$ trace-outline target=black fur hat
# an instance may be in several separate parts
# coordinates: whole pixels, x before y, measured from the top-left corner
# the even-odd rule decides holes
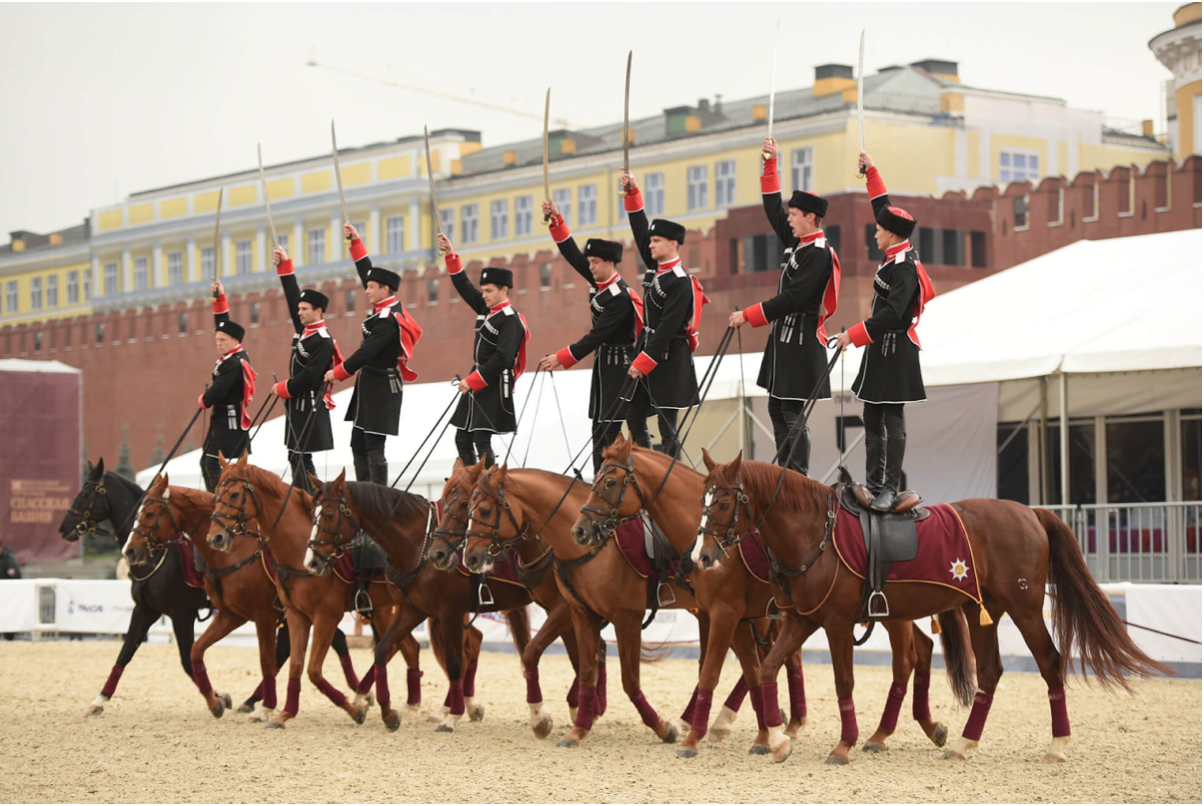
[[[684,244],[686,233],[685,227],[673,221],[659,218],[652,221],[649,228],[649,235],[663,237],[667,239],[677,241],[679,245]]]
[[[621,242],[592,238],[587,240],[584,252],[585,257],[596,257],[604,261],[615,263],[621,262],[623,253],[623,246]]]
[[[514,279],[513,272],[509,269],[494,267],[486,267],[481,270],[480,285],[491,284],[513,288],[514,284]]]
[[[827,200],[813,193],[807,191],[795,190],[786,204],[791,207],[806,213],[813,213],[822,218],[826,215],[828,204]]]
[[[245,329],[240,325],[228,319],[224,319],[216,324],[216,330],[225,333],[231,337],[241,342],[245,335]]]

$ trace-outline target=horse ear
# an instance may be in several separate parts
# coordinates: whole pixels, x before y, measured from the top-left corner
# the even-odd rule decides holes
[[[345,485],[346,481],[346,468],[344,467],[334,481],[334,486],[341,487]]]
[[[105,472],[104,467],[104,460],[102,456],[97,463],[96,469],[98,472],[98,476],[102,476]]]
[[[164,485],[165,487],[170,486],[169,476],[170,475],[165,472],[163,475],[163,479]]]
[[[241,465],[246,465],[249,455],[249,450],[245,448],[242,454],[237,463]]]
[[[459,473],[463,471],[465,467],[463,461],[459,456],[454,461],[452,470],[454,475]]]
[[[224,469],[229,463],[224,456],[224,452],[219,449],[217,457],[219,462],[219,466]]]
[[[508,464],[504,463],[496,468],[494,480],[498,485],[506,480]]]
[[[633,439],[628,439],[621,443],[616,443],[615,447],[616,457],[623,461],[629,461],[635,443]]]
[[[712,472],[717,464],[712,457],[706,447],[702,447],[701,451],[704,462],[708,472]]]
[[[309,480],[312,487],[316,490],[322,487],[323,483],[321,479],[314,474],[308,473],[307,475]]]
[[[729,472],[734,475],[739,473],[742,464],[743,456],[742,449],[733,461],[729,465]]]

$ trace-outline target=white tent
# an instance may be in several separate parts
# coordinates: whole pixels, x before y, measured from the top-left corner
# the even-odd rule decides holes
[[[1069,388],[1067,412],[1112,413],[1200,405],[1202,231],[1193,230],[1100,241],[1082,241],[937,297],[925,310],[920,329],[923,369],[930,402],[908,409],[908,428],[914,447],[908,458],[908,475],[933,501],[995,494],[995,451],[997,422],[1025,419],[1040,400],[1041,378],[1076,374]],[[520,405],[532,392],[510,462],[560,472],[567,468],[571,449],[575,454],[589,439],[590,423],[586,417],[590,372],[586,369],[525,375],[518,385]],[[754,386],[760,354],[731,355],[721,362],[701,417],[686,447],[696,461],[699,445],[716,445],[716,457],[727,459],[743,446],[763,460],[773,453],[762,424],[734,429],[742,385],[752,414],[764,413],[764,391]],[[398,474],[455,395],[449,382],[406,385],[401,436],[386,441],[391,476]],[[330,479],[346,467],[351,474],[350,425],[341,421],[352,394],[350,388],[335,395],[335,450],[314,457],[319,475]],[[833,437],[840,396],[818,407],[813,417],[813,475],[821,475],[837,457]],[[443,434],[416,480],[413,492],[436,497],[456,455],[451,433]],[[253,462],[265,468],[286,470],[283,416],[267,422],[254,444]],[[199,450],[176,458],[167,466],[173,483],[200,487]],[[833,392],[851,386],[861,355],[853,349],[844,360],[832,373]],[[400,484],[407,485],[430,448],[429,443]],[[861,406],[845,395],[846,416],[859,415]],[[1117,383],[1117,373],[1143,372],[1140,380]],[[695,367],[701,378],[711,358],[698,356]],[[846,457],[846,465],[857,469],[862,461],[855,451]],[[497,438],[494,449],[503,457],[510,439]],[[139,473],[139,483],[147,485],[156,468]],[[589,449],[576,464],[589,472]],[[1058,411],[1060,398],[1051,398],[1051,411]]]

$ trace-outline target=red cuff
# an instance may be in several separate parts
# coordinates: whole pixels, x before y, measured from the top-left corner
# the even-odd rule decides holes
[[[346,380],[352,376],[344,370],[343,363],[339,362],[333,368],[334,378],[339,381]]]
[[[642,352],[633,360],[632,365],[644,375],[646,376],[657,367],[657,362],[644,352]]]
[[[571,234],[568,226],[561,215],[557,215],[549,222],[550,233],[556,243],[560,243],[568,239]]]
[[[288,391],[287,384],[287,380],[278,382],[275,387],[275,392],[277,396],[283,399],[290,399],[291,397]]]
[[[762,194],[781,193],[780,181],[777,172],[777,159],[773,158],[764,161],[764,168],[763,175],[760,177],[762,190]]]
[[[353,260],[357,262],[366,257],[368,253],[361,240],[357,238],[351,241],[350,246],[350,253]]]
[[[227,298],[225,294],[220,294],[213,300],[213,314],[225,314],[229,312],[229,308]]]
[[[447,270],[449,275],[454,275],[460,273],[463,269],[462,261],[459,255],[455,253],[450,253],[445,256]]]
[[[577,359],[573,356],[569,347],[565,347],[556,352],[556,356],[563,368],[567,369],[572,367],[577,363]]]
[[[479,372],[475,371],[465,379],[471,389],[475,392],[483,391],[488,385]]]
[[[880,196],[887,194],[887,189],[875,165],[866,170],[867,190],[871,200]]]
[[[284,259],[276,267],[277,276],[286,276],[294,274],[294,268],[292,259]]]
[[[849,333],[852,340],[853,346],[862,347],[874,342],[865,327],[864,321],[849,329]]]
[[[636,212],[643,209],[644,204],[640,190],[637,188],[633,190],[629,190],[624,199],[624,209],[629,213]]]
[[[743,310],[744,318],[754,327],[762,327],[769,324],[769,320],[765,317],[761,302]]]
[[[204,396],[203,394],[198,397],[198,402],[199,408],[204,409],[208,408],[204,401]]]

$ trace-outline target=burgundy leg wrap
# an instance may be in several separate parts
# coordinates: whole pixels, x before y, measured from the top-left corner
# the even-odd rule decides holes
[[[463,689],[465,697],[475,697],[475,678],[477,671],[478,663],[477,659],[473,659],[468,665],[464,675],[464,680]]]
[[[691,695],[687,706],[681,716],[681,720],[692,725],[699,693],[699,687],[695,686]]]
[[[763,693],[760,685],[749,689],[749,698],[752,704],[757,721],[758,731],[764,731],[768,728],[765,719],[765,711],[763,703]]]
[[[102,695],[111,699],[123,674],[125,666],[120,665],[114,665],[111,670],[110,674],[101,692]]]
[[[566,697],[566,702],[570,708],[579,708],[579,696],[580,680],[579,676],[575,676]]]
[[[694,702],[694,713],[691,722],[691,730],[702,736],[706,735],[713,698],[713,691],[699,689]]]
[[[963,732],[963,737],[973,741],[978,741],[981,736],[985,722],[993,701],[993,695],[982,692],[976,692],[974,699],[972,709]]]
[[[301,682],[300,678],[290,678],[287,685],[286,694],[286,702],[284,711],[295,716],[299,713],[299,702],[301,690]]]
[[[1054,737],[1063,737],[1071,735],[1070,726],[1067,710],[1065,688],[1049,689],[1048,693],[1049,697],[1052,720],[1052,732]]]
[[[266,678],[262,681],[258,690],[262,692],[262,704],[265,709],[275,710],[277,706],[277,700],[276,681],[275,677]]]
[[[371,691],[376,678],[377,670],[375,663],[369,670],[367,674],[360,681],[355,690],[358,695],[365,695]]]
[[[193,673],[193,679],[199,690],[203,695],[207,695],[212,692],[212,687],[208,678],[206,668],[203,661],[198,661],[192,663]]]
[[[323,677],[318,682],[317,687],[321,693],[328,697],[332,703],[341,708],[346,703],[346,697],[342,692],[338,690]]]
[[[591,730],[594,721],[596,692],[593,687],[588,687],[581,686],[578,698],[579,705],[575,722],[575,726],[584,730]]]
[[[465,712],[464,690],[462,678],[451,681],[448,699],[448,706],[452,715],[457,716],[462,716]]]
[[[879,731],[890,734],[895,731],[903,700],[906,694],[906,684],[892,683],[878,729]]]
[[[601,716],[607,709],[607,681],[606,666],[604,662],[599,668],[595,689],[595,711],[596,715]]]
[[[253,692],[250,699],[255,700],[263,700],[263,683],[262,681]]]
[[[761,685],[761,710],[766,727],[774,727],[782,725],[778,694],[778,685],[776,681],[764,681]]]
[[[747,694],[749,693],[749,686],[742,675],[738,680],[735,686],[725,701],[724,706],[734,712],[739,711]]]
[[[632,699],[632,701],[640,715],[642,720],[646,726],[654,729],[658,726],[660,721],[656,711],[647,701],[641,689]]]
[[[391,699],[388,682],[387,667],[385,664],[374,664],[373,669],[375,673],[376,699],[383,709],[388,709]]]
[[[929,692],[930,673],[916,671],[913,686],[913,718],[918,721],[931,721],[928,696]]]
[[[787,675],[790,709],[790,718],[792,722],[799,721],[806,718],[807,712],[804,678],[802,669],[794,670],[787,670]]]
[[[421,701],[421,679],[424,673],[418,669],[407,669],[407,705],[412,706],[420,705]]]
[[[358,690],[359,684],[359,679],[354,669],[351,658],[349,653],[339,656],[340,664],[343,670],[348,687],[354,690]]]
[[[850,699],[848,700],[838,700],[842,727],[841,734],[841,742],[850,744],[851,745],[856,743],[859,733],[856,716],[854,701]]]
[[[524,677],[526,681],[527,691],[527,703],[530,704],[542,703],[543,699],[539,678],[539,671],[538,667],[524,668]]]

